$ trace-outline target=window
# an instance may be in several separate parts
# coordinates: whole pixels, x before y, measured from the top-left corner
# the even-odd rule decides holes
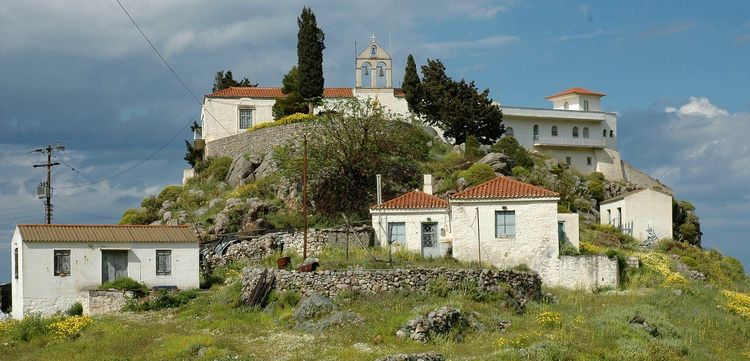
[[[242,129],[247,129],[251,127],[252,127],[253,108],[240,108],[239,111],[239,128]]]
[[[505,131],[505,135],[512,137],[514,136],[514,132],[512,127],[507,127]]]
[[[608,217],[608,221],[607,224],[611,225],[612,223],[612,218],[611,209],[608,209],[607,212]]]
[[[156,250],[156,275],[171,275],[171,250]]]
[[[496,227],[496,238],[509,237],[515,237],[515,211],[495,211]]]
[[[373,45],[371,48],[371,55],[376,55],[377,51],[377,47]]]
[[[568,110],[569,108],[569,104],[568,102],[564,102],[564,106],[563,104],[565,110]]]
[[[556,126],[552,126],[551,131],[551,136],[558,136],[558,128]]]
[[[587,111],[589,110],[589,102],[588,100],[584,100],[584,110]]]
[[[539,127],[538,125],[534,125],[533,128],[533,134],[534,140],[538,140],[539,136]]]
[[[70,276],[70,250],[54,250],[54,276]]]
[[[583,138],[589,138],[589,128],[585,127],[583,129]]]
[[[613,137],[614,135],[614,134],[613,130],[610,130],[610,137]]]
[[[406,243],[405,232],[405,222],[388,222],[388,233],[387,237],[388,237],[387,241],[390,243],[400,244],[404,245]]]
[[[606,137],[607,135],[607,131],[605,128],[603,131],[603,137]]]
[[[622,227],[622,211],[621,207],[617,207],[617,224],[616,226],[620,228]]]
[[[14,251],[14,278],[17,279],[19,278],[19,257],[18,248],[15,248]]]
[[[578,138],[579,136],[579,131],[578,127],[573,127],[572,131],[572,135],[574,138]]]
[[[587,165],[592,165],[592,159],[591,157],[587,157]]]
[[[572,161],[570,156],[569,156],[567,157],[566,158],[566,163],[569,167],[572,163]]]

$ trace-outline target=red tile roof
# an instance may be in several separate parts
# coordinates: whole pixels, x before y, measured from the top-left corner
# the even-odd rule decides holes
[[[500,176],[484,183],[469,188],[461,192],[451,195],[449,199],[482,199],[515,198],[535,198],[558,197],[558,193],[548,190],[544,188],[521,182],[505,176]]]
[[[436,196],[427,194],[420,191],[416,190],[411,192],[406,193],[379,205],[372,206],[371,209],[416,209],[439,208],[447,208],[449,204],[448,201],[442,199]]]
[[[592,91],[584,88],[578,87],[574,87],[549,96],[545,97],[545,99],[548,99],[566,95],[573,94],[591,95],[598,96],[606,96],[606,94]]]
[[[400,88],[394,88],[393,90],[395,98],[396,97],[405,97],[405,95],[406,95],[404,90]]]
[[[207,95],[207,97],[226,98],[238,98],[242,97],[259,98],[275,98],[284,96],[280,87],[231,87],[229,88],[223,89]],[[323,97],[330,98],[353,97],[353,93],[351,88],[340,88],[324,88]]]

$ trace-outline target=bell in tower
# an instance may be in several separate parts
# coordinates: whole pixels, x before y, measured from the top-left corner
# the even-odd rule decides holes
[[[356,59],[356,65],[355,74],[356,76],[355,87],[365,89],[392,89],[392,60],[391,55],[382,48],[377,41],[377,37],[372,34],[368,46],[359,53]]]

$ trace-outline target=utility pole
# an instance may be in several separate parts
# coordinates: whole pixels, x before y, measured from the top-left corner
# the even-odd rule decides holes
[[[46,167],[47,173],[46,182],[42,182],[37,189],[37,195],[39,199],[45,198],[45,218],[46,224],[51,224],[52,216],[52,209],[51,198],[52,194],[51,177],[51,171],[53,166],[60,165],[60,162],[53,162],[51,160],[53,152],[57,151],[58,152],[66,149],[58,142],[54,148],[50,144],[45,148],[34,149],[32,152],[42,153],[47,155],[47,164],[33,164],[33,168],[42,167]]]
[[[303,216],[304,220],[303,239],[303,263],[307,256],[307,249],[308,227],[308,192],[307,188],[308,168],[307,138],[306,132],[304,135],[304,144],[303,167]]]

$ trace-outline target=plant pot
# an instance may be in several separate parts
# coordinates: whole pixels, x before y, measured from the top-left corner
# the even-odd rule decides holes
[[[286,269],[291,263],[291,257],[282,257],[277,259],[277,265],[278,269]]]

